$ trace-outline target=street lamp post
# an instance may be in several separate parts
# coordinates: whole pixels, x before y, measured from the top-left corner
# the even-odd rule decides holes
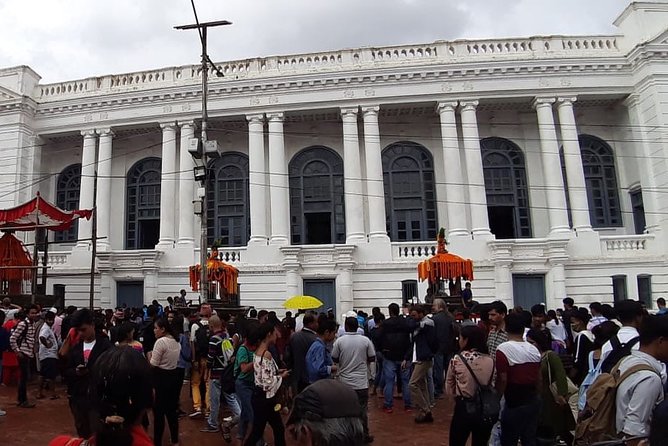
[[[201,57],[202,65],[201,69],[202,83],[202,104],[201,135],[200,142],[195,144],[195,149],[188,149],[195,159],[200,159],[203,165],[204,175],[198,176],[197,180],[201,180],[201,188],[203,192],[197,194],[201,200],[200,216],[201,224],[200,257],[201,272],[200,279],[200,286],[201,300],[207,303],[209,296],[209,288],[207,270],[208,238],[207,229],[207,192],[209,175],[208,162],[208,154],[218,154],[218,149],[215,141],[208,142],[207,136],[208,112],[207,104],[208,92],[208,71],[210,59],[207,53],[207,28],[233,24],[227,20],[217,21],[178,26],[174,29],[181,30],[197,29],[200,35],[202,51]],[[223,74],[217,71],[218,76]]]

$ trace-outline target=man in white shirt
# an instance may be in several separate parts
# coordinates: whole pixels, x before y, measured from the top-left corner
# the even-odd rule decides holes
[[[346,335],[338,338],[335,342],[332,352],[332,361],[338,364],[338,380],[352,388],[357,394],[362,411],[362,417],[365,439],[365,443],[371,443],[373,438],[369,433],[367,412],[369,399],[368,390],[369,383],[367,372],[367,364],[375,359],[375,350],[370,339],[357,333],[358,322],[356,317],[347,317],[345,321]]]
[[[602,304],[599,302],[595,302],[590,304],[591,318],[587,325],[587,330],[590,331],[596,326],[603,322],[607,321],[607,318],[602,315]]]
[[[649,437],[651,419],[655,406],[663,401],[665,378],[662,374],[663,367],[662,362],[668,361],[668,318],[664,316],[648,316],[644,320],[640,329],[640,348],[622,360],[619,365],[619,370],[622,375],[633,367],[640,366],[645,368],[633,373],[619,384],[616,397],[616,424],[617,432],[627,438],[637,438],[632,440],[627,440],[627,446],[636,446],[645,438]]]
[[[643,319],[643,310],[640,302],[632,300],[624,300],[616,303],[615,306],[617,317],[622,324],[622,327],[614,337],[603,345],[601,353],[601,361],[605,361],[609,354],[616,348],[621,348],[625,345],[630,343],[632,350],[639,350],[640,346],[638,329]],[[607,364],[612,361],[608,361],[608,363],[603,362],[602,371],[608,371],[616,364]]]
[[[59,373],[58,366],[58,341],[52,328],[55,321],[55,313],[48,311],[45,316],[45,322],[42,326],[38,335],[39,343],[38,358],[40,362],[40,370],[39,387],[37,399],[44,399],[44,389],[50,390],[51,394],[51,399],[53,400],[58,398],[55,387],[55,380]]]

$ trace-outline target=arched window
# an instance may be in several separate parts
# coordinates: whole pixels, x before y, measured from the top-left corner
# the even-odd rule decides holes
[[[602,139],[589,135],[580,135],[579,140],[588,199],[589,210],[592,227],[598,228],[623,226],[618,189],[614,155],[612,148]]]
[[[152,157],[139,160],[127,173],[127,188],[126,237],[126,249],[153,249],[159,240],[160,220],[161,159]]]
[[[208,232],[209,244],[213,244],[216,239],[224,246],[245,246],[249,238],[249,180],[248,175],[249,171],[248,156],[237,152],[229,152],[224,154],[219,158],[210,163],[210,181],[208,189],[208,201],[207,205],[208,223]]]
[[[503,138],[492,137],[481,140],[482,159],[490,229],[497,239],[528,238],[532,236],[529,199],[524,156],[520,148],[513,142]]]
[[[78,209],[79,204],[81,177],[81,164],[74,164],[65,168],[59,175],[57,179],[56,190],[56,205],[60,208],[66,210],[73,210]],[[68,230],[55,232],[55,242],[60,243],[77,242],[78,226],[76,219],[74,223]]]
[[[382,156],[387,230],[392,241],[422,241],[435,239],[437,230],[436,197],[433,164],[433,159],[429,151],[421,145],[413,142],[397,142],[383,149]]]
[[[327,147],[319,146],[314,146],[305,149],[298,153],[289,163],[290,212],[291,220],[291,236],[293,244],[318,244],[345,243],[344,187],[343,182],[343,160],[337,153]]]

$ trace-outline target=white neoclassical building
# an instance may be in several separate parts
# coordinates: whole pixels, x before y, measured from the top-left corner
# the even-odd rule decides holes
[[[616,20],[617,34],[601,36],[547,36],[485,40],[462,40],[249,59],[218,64],[225,75],[210,82],[210,139],[216,139],[224,152],[211,166],[207,221],[211,238],[223,241],[222,258],[240,268],[241,303],[275,310],[286,297],[304,292],[317,295],[338,311],[384,305],[415,294],[416,264],[433,253],[437,228],[446,227],[451,251],[475,261],[474,296],[482,303],[497,298],[523,306],[542,301],[555,308],[566,295],[581,303],[631,297],[651,301],[668,291],[668,0],[631,3]],[[187,142],[197,133],[201,111],[201,73],[198,66],[181,66],[47,84],[27,66],[0,69],[0,207],[8,208],[32,198],[36,192],[64,208],[91,208],[94,196],[94,176],[97,171],[98,247],[96,294],[98,305],[134,304],[172,295],[188,285],[187,267],[199,259],[199,219],[192,210],[197,188]],[[71,231],[50,234],[48,292],[64,293],[68,304],[87,303],[92,223],[83,221]]]

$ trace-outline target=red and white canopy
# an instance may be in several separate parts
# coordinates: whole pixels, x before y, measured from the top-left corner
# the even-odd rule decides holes
[[[70,228],[76,219],[81,218],[90,219],[92,215],[92,210],[75,210],[69,211],[63,210],[41,198],[38,192],[36,197],[30,201],[14,208],[4,210],[0,210],[0,230],[11,230],[32,231],[38,228],[44,228],[56,231],[66,230]]]

